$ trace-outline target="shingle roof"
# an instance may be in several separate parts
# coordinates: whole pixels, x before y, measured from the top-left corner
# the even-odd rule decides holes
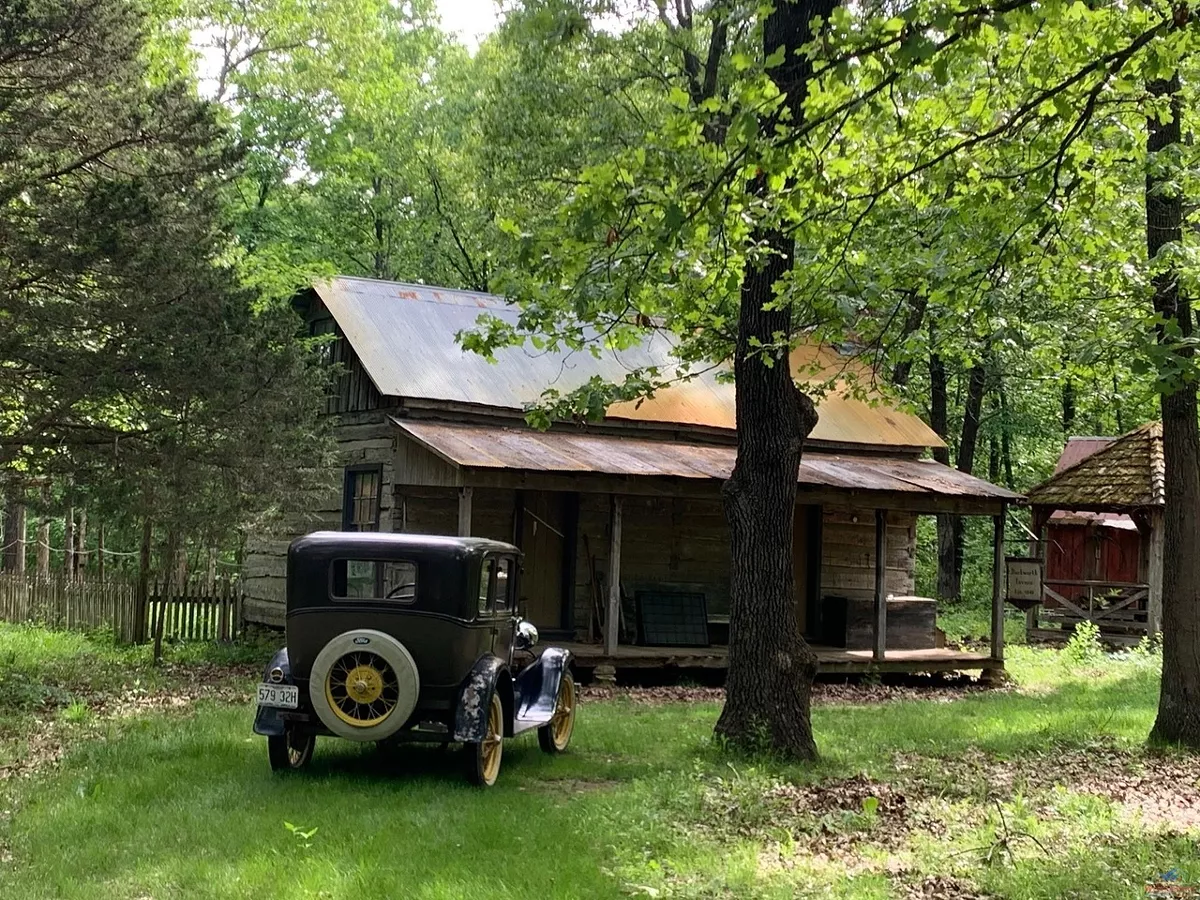
[[[1118,437],[1069,437],[1055,466],[1054,474],[1058,474],[1064,470],[1073,466],[1116,441]]]
[[[1149,423],[1101,447],[1027,492],[1029,504],[1069,510],[1119,511],[1165,505],[1165,469],[1161,423]]]
[[[537,401],[544,390],[553,387],[566,394],[594,377],[618,383],[634,368],[657,366],[664,374],[677,370],[672,343],[664,334],[651,333],[643,344],[620,351],[605,349],[596,357],[590,351],[553,352],[525,346],[504,348],[496,353],[497,365],[461,348],[455,333],[475,328],[480,314],[486,312],[516,324],[519,311],[499,297],[472,292],[351,277],[336,277],[317,281],[312,288],[336,320],[378,391],[387,396],[475,404],[486,407],[519,410]],[[818,401],[819,421],[810,439],[816,443],[921,449],[945,444],[919,417],[873,398],[861,399],[835,389]],[[660,391],[640,403],[613,404],[608,418],[731,430],[735,428],[734,386],[709,371]],[[854,365],[826,347],[799,347],[790,360],[799,378],[810,377],[813,368],[837,372]]]

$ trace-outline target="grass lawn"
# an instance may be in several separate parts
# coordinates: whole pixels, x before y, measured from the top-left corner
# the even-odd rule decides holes
[[[1015,689],[924,700],[818,705],[813,716],[824,760],[808,768],[726,753],[711,740],[715,701],[647,703],[634,696],[592,701],[582,708],[570,754],[544,757],[532,736],[507,742],[500,782],[487,792],[466,785],[456,755],[417,747],[390,754],[332,739],[321,741],[310,771],[290,777],[271,776],[262,740],[250,734],[250,703],[200,697],[176,709],[78,715],[55,714],[69,751],[59,765],[0,781],[0,898],[416,898],[658,898],[930,897],[1095,898],[1144,897],[1146,883],[1174,868],[1185,881],[1200,882],[1200,761],[1142,751],[1157,700],[1157,658],[1136,654],[1119,659],[1012,648]],[[0,630],[0,678],[4,671],[4,631]]]

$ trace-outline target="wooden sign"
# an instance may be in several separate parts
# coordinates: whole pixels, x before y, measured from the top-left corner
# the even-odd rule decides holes
[[[1009,601],[1030,602],[1036,603],[1042,601],[1043,575],[1043,564],[1041,559],[1009,557],[1006,561],[1006,597]]]

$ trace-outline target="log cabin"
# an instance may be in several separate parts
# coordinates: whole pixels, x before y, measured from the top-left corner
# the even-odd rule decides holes
[[[730,550],[720,491],[736,455],[734,386],[710,371],[676,383],[639,403],[615,403],[600,423],[556,422],[545,432],[527,427],[524,413],[548,388],[566,392],[596,377],[619,382],[631,369],[652,366],[674,371],[670,339],[652,331],[641,346],[618,352],[553,352],[525,346],[502,349],[492,362],[462,349],[455,335],[475,327],[481,312],[516,321],[517,311],[500,298],[472,292],[339,276],[317,282],[296,299],[311,335],[329,335],[328,354],[339,368],[326,408],[337,419],[338,461],[328,502],[248,541],[244,576],[246,619],[269,626],[282,625],[286,548],[292,537],[317,528],[478,535],[514,542],[525,553],[521,592],[524,613],[546,636],[572,647],[579,667],[724,667],[728,634]],[[851,390],[841,380],[818,401],[820,421],[807,442],[799,476],[793,547],[798,625],[818,650],[822,671],[936,671],[1003,668],[1001,573],[1004,511],[1018,495],[923,457],[942,441],[919,417]],[[913,596],[917,515],[939,513],[991,516],[995,527],[994,635],[987,653],[962,653],[938,646],[934,600]],[[790,360],[798,378],[823,378],[856,364],[825,347],[800,346]]]

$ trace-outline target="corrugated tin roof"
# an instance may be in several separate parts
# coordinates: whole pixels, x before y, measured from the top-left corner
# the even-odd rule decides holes
[[[618,383],[633,369],[655,366],[667,374],[677,370],[670,339],[659,332],[650,334],[642,346],[623,351],[603,350],[598,358],[587,351],[549,353],[526,346],[498,350],[496,365],[462,349],[454,338],[458,332],[472,329],[484,311],[516,324],[519,311],[499,298],[486,294],[349,277],[337,277],[316,282],[313,289],[333,315],[378,390],[384,395],[475,404],[518,411],[537,401],[545,389],[554,388],[565,393],[581,386],[594,377]],[[878,403],[864,402],[834,391],[819,402],[820,420],[810,439],[821,442],[919,448],[942,446],[941,439],[918,417]],[[639,404],[615,404],[609,411],[609,418],[735,429],[734,385],[720,382],[711,371],[662,391]],[[825,348],[800,347],[792,356],[793,371],[803,380],[810,379],[812,365],[829,374],[852,364]]]
[[[1055,475],[1079,463],[1084,459],[1116,441],[1117,437],[1069,437],[1056,464]]]
[[[404,419],[392,419],[403,432],[455,467],[578,474],[589,473],[622,476],[641,476],[723,480],[731,475],[737,451],[733,446],[662,441],[638,437],[562,431],[540,432],[530,429]],[[995,500],[1018,500],[1017,494],[933,461],[869,456],[849,456],[809,451],[803,454],[798,483],[816,487]]]
[[[1162,428],[1160,423],[1149,423],[1115,440],[1061,471],[1028,492],[1029,504],[1068,510],[1117,510],[1165,505],[1165,465],[1162,442]]]

